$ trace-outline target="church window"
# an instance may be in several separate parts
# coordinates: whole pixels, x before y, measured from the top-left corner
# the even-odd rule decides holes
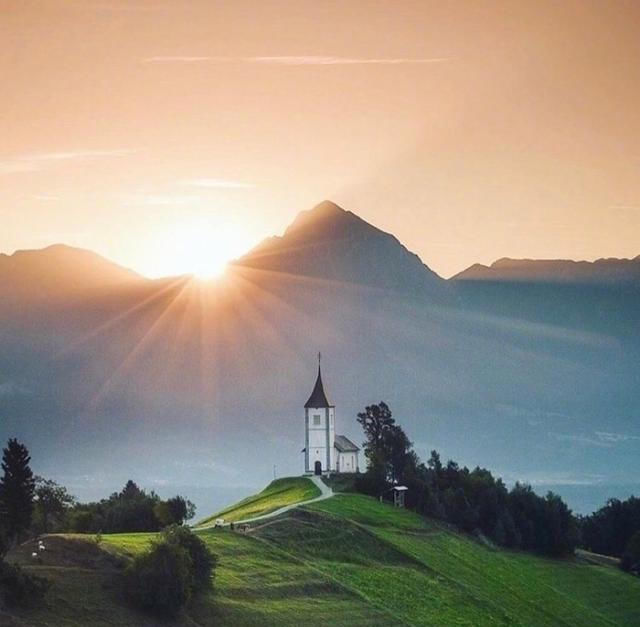
[[[319,415],[314,415],[313,418],[313,422],[314,426],[319,426],[321,423],[321,416]]]

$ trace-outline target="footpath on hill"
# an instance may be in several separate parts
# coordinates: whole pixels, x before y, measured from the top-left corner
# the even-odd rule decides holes
[[[328,499],[334,495],[333,489],[322,481],[322,477],[313,475],[307,478],[314,483],[321,493],[319,496],[309,499],[281,507],[273,511],[263,514],[237,521],[233,521],[234,525],[248,524],[257,521],[273,518],[300,506],[309,504]],[[198,531],[204,530],[218,526],[229,526],[232,522],[225,522],[217,525],[215,519],[210,522],[196,527]]]

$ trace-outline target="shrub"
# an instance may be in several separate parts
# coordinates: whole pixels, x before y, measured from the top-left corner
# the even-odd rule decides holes
[[[189,601],[193,587],[192,564],[191,559],[187,551],[176,543],[156,542],[149,551],[136,557],[125,573],[126,595],[133,604],[142,609],[153,612],[162,616],[175,616],[184,605]]]
[[[20,606],[31,606],[42,600],[51,583],[47,579],[30,574],[21,569],[20,566],[2,561],[0,561],[0,592],[4,600],[4,604],[9,607]]]
[[[205,544],[199,537],[186,527],[178,525],[172,525],[163,531],[162,536],[163,540],[169,543],[175,544],[186,550],[191,558],[194,587],[197,589],[204,589],[211,586],[215,568],[217,563],[217,559],[208,549]]]

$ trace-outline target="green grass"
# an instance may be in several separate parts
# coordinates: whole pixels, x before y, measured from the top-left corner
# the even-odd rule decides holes
[[[282,478],[273,481],[260,493],[250,496],[236,504],[198,522],[196,526],[201,526],[211,522],[218,518],[224,518],[225,521],[234,522],[269,513],[282,507],[314,498],[320,495],[320,491],[312,481],[305,477]]]
[[[389,561],[380,568],[363,568],[338,559],[341,545],[329,545],[325,550],[324,560],[317,554],[313,559],[340,581],[362,592],[374,603],[391,609],[402,619],[414,624],[481,625],[640,625],[640,582],[613,567],[589,565],[575,559],[551,560],[525,553],[490,549],[468,537],[406,511],[393,508],[361,495],[339,495],[333,498],[310,505],[305,508],[344,526],[345,519],[376,538],[376,559],[383,553],[380,547],[387,545],[415,562],[402,568],[402,575]]]
[[[214,589],[194,600],[183,616],[172,622],[163,622],[164,627],[210,626],[293,625],[379,626],[388,625],[497,626],[609,626],[640,625],[640,581],[611,566],[585,563],[584,559],[551,560],[525,553],[492,549],[439,523],[357,494],[340,494],[259,523],[247,534],[212,528],[198,533],[219,560]],[[38,566],[31,565],[29,545],[13,557],[54,581],[44,608],[13,613],[24,625],[65,627],[104,626],[144,627],[158,623],[126,606],[118,583],[119,563],[147,549],[155,534],[104,534],[99,548],[90,537],[60,537],[60,551],[45,558],[51,562]],[[271,486],[260,495],[276,495],[285,482]],[[0,625],[5,619],[0,609]]]
[[[188,617],[199,625],[231,625],[239,627],[253,625],[333,625],[380,626],[389,624],[389,616],[371,605],[298,559],[259,539],[224,529],[203,531],[199,535],[219,560],[215,581],[215,589],[189,606]],[[130,556],[146,549],[154,534],[114,534],[103,536],[103,543]]]
[[[328,477],[323,477],[323,481],[332,488],[334,493],[342,493],[346,492],[350,493],[355,492],[355,487],[356,479],[358,475],[354,474],[335,474]]]

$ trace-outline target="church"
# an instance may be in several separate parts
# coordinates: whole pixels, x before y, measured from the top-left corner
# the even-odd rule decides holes
[[[318,355],[318,372],[316,382],[310,397],[305,404],[305,447],[302,451],[305,455],[305,473],[318,475],[336,473],[352,473],[359,472],[359,463],[358,458],[359,448],[345,436],[335,434],[335,406],[330,404],[325,393],[322,380],[320,362],[320,355]]]

